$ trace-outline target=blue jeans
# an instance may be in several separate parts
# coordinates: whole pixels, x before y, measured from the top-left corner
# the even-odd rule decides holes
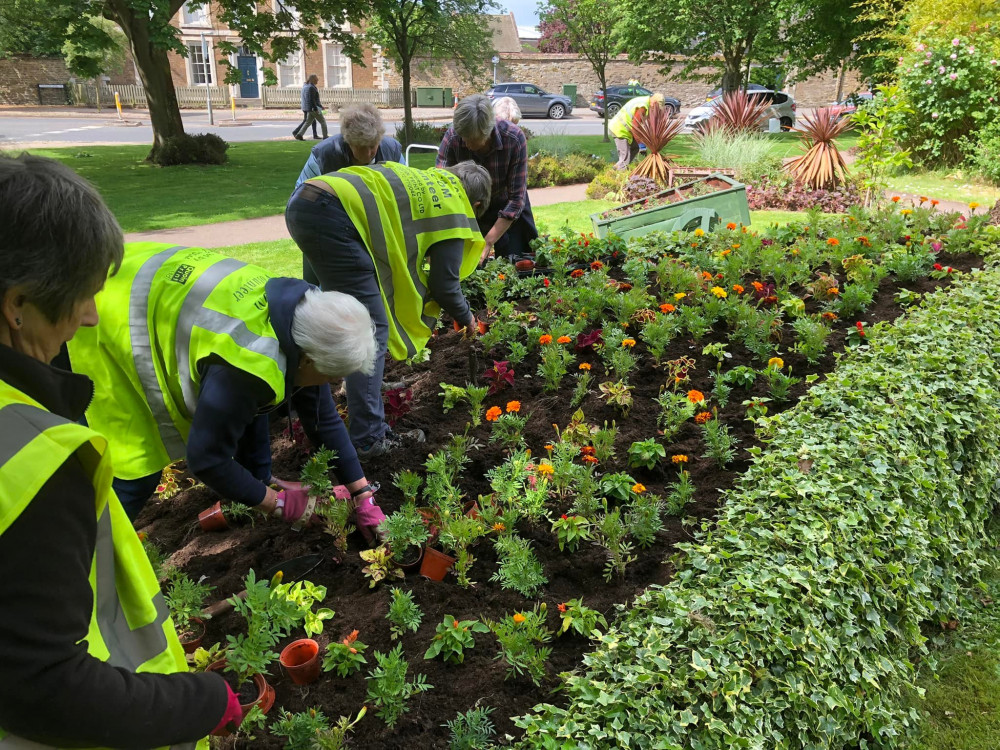
[[[367,449],[383,437],[389,429],[385,419],[381,388],[388,342],[388,319],[377,278],[374,263],[359,233],[337,197],[303,184],[293,194],[286,208],[286,225],[324,291],[338,291],[354,297],[366,306],[376,327],[377,352],[374,370],[370,376],[355,372],[345,378],[350,438],[356,448]]]
[[[261,413],[249,424],[238,444],[234,459],[260,481],[267,482],[271,477],[271,458],[269,416]],[[129,480],[118,478],[113,479],[112,486],[130,520],[134,521],[139,515],[148,499],[154,494],[161,478],[161,471],[147,476]]]

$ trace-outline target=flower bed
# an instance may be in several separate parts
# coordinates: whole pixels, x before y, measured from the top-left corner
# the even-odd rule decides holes
[[[728,748],[736,746],[813,747],[908,747],[917,716],[907,705],[914,674],[913,654],[927,653],[923,627],[952,626],[963,607],[963,591],[978,580],[986,524],[997,506],[994,488],[1000,480],[1000,448],[995,427],[1000,414],[1000,305],[993,294],[1000,272],[995,268],[929,297],[896,328],[879,326],[868,332],[868,346],[849,357],[797,407],[766,424],[767,447],[727,496],[720,519],[683,547],[674,581],[640,596],[588,660],[586,670],[568,680],[569,708],[546,704],[517,722],[528,729],[528,747]],[[990,244],[995,254],[1000,233],[992,231]]]
[[[340,652],[361,651],[368,663],[345,677],[326,674],[305,693],[271,666],[277,706],[291,712],[316,707],[332,720],[370,706],[352,740],[352,748],[447,747],[449,730],[443,725],[482,699],[500,733],[519,733],[509,718],[548,700],[561,672],[575,669],[592,646],[586,635],[651,585],[669,583],[674,568],[662,564],[698,524],[712,524],[721,491],[731,487],[760,446],[753,429],[794,404],[809,384],[832,370],[836,350],[867,342],[873,322],[893,319],[922,293],[949,283],[954,273],[979,264],[972,254],[950,252],[976,229],[953,230],[949,218],[919,209],[781,227],[763,235],[735,226],[710,235],[648,236],[629,245],[583,237],[548,240],[551,274],[519,279],[511,267],[493,263],[472,284],[491,331],[470,344],[446,329],[432,342],[430,362],[392,366],[386,380],[409,378],[413,400],[396,399],[400,427],[421,426],[429,432],[425,448],[367,464],[369,478],[383,482],[379,501],[388,513],[404,506],[404,493],[392,485],[404,470],[419,473],[421,503],[445,508],[459,493],[474,501],[486,534],[464,550],[476,558],[460,574],[478,584],[465,586],[453,576],[438,584],[412,575],[372,586],[361,570],[381,565],[376,555],[360,560],[357,534],[342,553],[318,527],[292,533],[282,523],[262,521],[221,534],[203,534],[191,528],[196,514],[215,500],[205,488],[174,481],[175,497],[146,509],[138,524],[193,581],[205,576],[219,596],[241,590],[248,569],[262,570],[296,554],[321,553],[326,560],[307,577],[326,591],[321,605],[336,612],[316,639]],[[409,678],[427,676],[393,727],[374,713],[385,710],[372,696],[376,668],[389,671],[397,644],[409,663]],[[394,585],[410,592],[423,613],[422,623],[393,640],[386,615],[395,604]],[[294,478],[305,457],[297,441],[275,433],[275,476]],[[204,646],[247,631],[243,616],[235,612],[208,621]],[[549,629],[549,640],[512,665],[510,656],[526,631]],[[448,510],[439,545],[477,522]],[[582,684],[574,682],[572,711],[605,722],[607,715],[593,714]],[[252,747],[282,747],[285,741],[261,729]],[[449,637],[427,661],[423,657],[454,624],[470,637]],[[707,573],[685,568],[684,586],[717,574],[710,565]],[[571,613],[584,632],[558,634]],[[552,708],[539,720],[548,728],[562,719]],[[467,388],[469,383],[496,391],[483,397]],[[767,533],[775,524],[761,521],[754,528]],[[654,706],[637,702],[635,711],[649,712]]]

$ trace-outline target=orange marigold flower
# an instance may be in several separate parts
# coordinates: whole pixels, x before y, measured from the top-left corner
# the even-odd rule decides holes
[[[738,284],[734,284],[732,287],[732,291],[736,293],[736,294],[740,294],[744,293],[745,290],[743,286]]]
[[[712,416],[711,412],[704,411],[697,414],[694,419],[696,423],[700,425],[705,423],[711,420]]]
[[[663,313],[669,313],[675,311],[676,307],[673,305],[668,303],[664,303],[659,306],[660,311]]]
[[[720,253],[721,257],[725,257],[731,254],[732,250],[731,249],[728,249],[724,250]]]
[[[567,610],[567,606],[565,603],[561,603],[557,605],[557,608],[560,613],[565,613]]]
[[[344,645],[349,645],[353,643],[358,639],[359,631],[355,629],[346,637],[343,640]]]
[[[562,344],[567,344],[571,343],[572,339],[568,336],[561,336],[557,339],[557,343]]]
[[[729,230],[734,230],[737,228],[737,224],[732,222],[729,222],[726,227]]]
[[[710,281],[714,279],[714,277],[712,273],[707,271],[703,271],[702,274],[702,278],[707,281]]]
[[[595,449],[591,446],[584,446],[580,448],[580,455],[585,456],[591,456],[595,454]]]
[[[857,239],[860,244],[866,247],[871,247],[871,242],[867,236],[859,236]]]
[[[764,290],[764,286],[761,282],[757,281],[753,281],[751,284],[757,292],[763,292]]]
[[[550,443],[549,443],[544,446],[544,450],[550,452],[554,450],[554,446]]]
[[[583,277],[584,273],[582,269],[575,269],[570,273],[570,277],[573,278],[578,278]]]
[[[830,321],[834,321],[838,319],[837,314],[832,312],[823,312],[821,316],[824,320]]]
[[[497,277],[497,279],[502,281],[506,279],[506,278],[505,274],[501,273],[499,273]]]
[[[621,345],[623,347],[631,348],[635,346],[636,340],[632,338],[626,338],[622,340]]]
[[[501,522],[495,522],[492,527],[492,530],[498,532],[502,532],[506,530],[505,524]]]
[[[594,456],[584,456],[582,459],[583,462],[591,464],[598,464],[598,459]]]
[[[146,541],[147,537],[146,533],[141,531],[137,533],[137,536],[140,541]]]
[[[676,454],[671,457],[671,461],[676,465],[687,463],[689,459],[687,455],[680,454]]]
[[[637,482],[631,488],[632,491],[637,494],[640,494],[646,491],[646,487],[642,484]]]
[[[518,624],[525,622],[525,616],[519,613],[515,613],[512,618],[515,623]]]
[[[539,337],[539,344],[545,345],[550,344],[553,340],[551,335],[547,334],[544,334]]]
[[[697,390],[690,390],[687,394],[687,398],[690,402],[695,404],[703,402],[705,398],[703,393]]]
[[[921,204],[928,201],[929,200],[928,197],[924,196],[920,196],[919,199],[919,203]]]
[[[596,260],[590,263],[590,268],[593,270],[598,270],[603,269],[604,265],[600,260]]]
[[[578,369],[580,370],[587,371],[591,370],[591,365],[588,363],[584,362],[579,364]]]
[[[930,203],[932,207],[939,205],[940,201],[936,199],[932,199],[931,198]]]
[[[828,294],[831,296],[837,296],[839,293],[839,288],[837,287],[833,287],[829,289],[828,290]]]
[[[520,401],[513,400],[506,403],[506,410],[509,414],[510,412],[516,413],[520,411],[521,405]]]
[[[551,464],[545,463],[539,463],[537,470],[538,474],[549,476],[554,474],[554,468]]]
[[[893,196],[891,199],[893,203],[897,203],[901,200],[901,196],[900,196],[896,195],[898,196]]]
[[[502,413],[502,409],[498,406],[494,406],[487,410],[486,415],[486,420],[490,422],[496,421],[500,417]]]
[[[840,242],[837,238],[832,237],[827,240],[827,244],[830,246],[839,246]]]

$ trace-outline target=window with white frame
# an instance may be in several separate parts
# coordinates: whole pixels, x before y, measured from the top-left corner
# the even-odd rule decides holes
[[[187,44],[188,56],[189,77],[192,85],[211,85],[213,81],[211,63],[206,57],[202,43],[191,43]]]
[[[303,85],[302,70],[302,60],[303,56],[301,51],[293,52],[277,64],[278,76],[278,83],[280,87],[300,87]]]
[[[182,8],[182,25],[187,26],[207,26],[209,23],[207,3],[196,7],[190,7],[194,4],[190,2],[185,2]]]
[[[342,44],[327,42],[324,44],[325,66],[325,84],[327,88],[352,88],[352,75],[351,60],[343,52]]]

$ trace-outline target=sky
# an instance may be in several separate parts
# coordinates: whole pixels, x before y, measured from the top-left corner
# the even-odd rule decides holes
[[[522,26],[537,26],[538,22],[537,13],[538,0],[504,0],[499,5],[505,12],[514,12],[516,23]]]

